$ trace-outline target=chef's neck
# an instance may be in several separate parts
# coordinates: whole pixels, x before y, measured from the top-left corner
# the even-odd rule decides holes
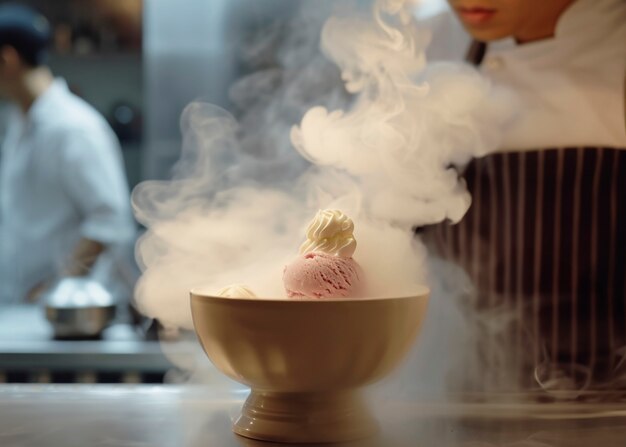
[[[25,71],[20,77],[13,90],[11,95],[13,101],[17,104],[24,114],[28,113],[33,103],[51,86],[54,81],[54,77],[50,69],[46,66],[38,66]]]
[[[564,12],[573,4],[575,0],[551,0],[546,2],[542,1],[539,5],[529,2],[529,10],[526,16],[526,20],[522,21],[513,36],[518,44],[524,44],[553,37],[555,33],[558,21]],[[539,15],[537,9],[542,12]]]

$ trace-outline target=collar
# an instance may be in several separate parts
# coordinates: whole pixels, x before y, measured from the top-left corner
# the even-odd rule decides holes
[[[56,78],[46,91],[35,100],[28,111],[26,117],[26,121],[30,123],[36,123],[48,118],[55,112],[58,101],[67,95],[69,91],[66,81],[61,78]]]
[[[574,46],[582,46],[589,42],[600,40],[621,27],[626,30],[626,0],[576,0],[561,15],[556,24],[554,37],[544,39],[519,45],[512,37],[493,42],[488,45],[489,52],[513,51],[517,54],[530,56],[543,54],[563,44]]]
[[[555,31],[555,39],[574,37],[590,33],[594,35],[602,35],[616,28],[626,20],[626,3],[622,0],[577,0],[570,5],[564,12],[558,20]]]

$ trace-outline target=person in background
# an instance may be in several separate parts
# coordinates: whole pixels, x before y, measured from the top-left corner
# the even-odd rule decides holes
[[[135,229],[130,208],[128,188],[118,141],[104,118],[91,106],[70,92],[64,80],[55,78],[46,63],[50,38],[50,27],[45,17],[24,6],[5,4],[0,7],[0,94],[15,106],[8,125],[0,163],[0,302],[34,300],[58,277],[89,275],[98,266],[109,265],[97,271],[102,274],[111,267],[115,252],[128,245],[134,237]]]
[[[460,224],[436,227],[430,236],[439,255],[462,266],[475,284],[479,309],[506,309],[514,314],[519,325],[512,335],[524,363],[522,385],[546,389],[624,389],[626,383],[626,0],[448,0],[450,7],[473,40],[466,59],[497,85],[511,89],[519,98],[519,113],[505,133],[500,151],[472,161],[463,172],[474,203]]]

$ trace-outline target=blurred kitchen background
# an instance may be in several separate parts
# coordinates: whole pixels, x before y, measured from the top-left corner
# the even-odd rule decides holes
[[[107,119],[121,143],[128,182],[131,188],[142,180],[166,178],[179,155],[180,145],[179,117],[183,108],[192,100],[200,97],[229,109],[228,87],[233,80],[256,69],[241,59],[242,47],[294,13],[300,2],[283,0],[74,0],[23,0],[17,3],[33,6],[49,19],[53,32],[53,45],[49,64],[55,75],[65,78],[71,90],[92,105]],[[45,303],[10,305],[0,303],[0,382],[106,383],[127,382],[160,383],[172,367],[155,336],[157,324],[142,317],[131,308],[132,296],[115,297],[117,315],[91,309],[75,315],[65,314],[57,310],[55,316],[65,325],[94,323],[90,319],[109,322],[104,329],[88,336],[55,336],[55,328],[46,318]],[[0,106],[0,138],[5,137],[7,105]],[[75,290],[70,287],[60,292],[81,298],[86,290]]]
[[[246,110],[237,110],[229,96],[229,88],[235,80],[261,69],[272,69],[277,62],[277,50],[290,22],[302,5],[307,5],[319,23],[307,20],[291,25],[292,45],[305,47],[303,65],[307,64],[306,51],[316,51],[323,8],[336,7],[336,0],[320,0],[307,4],[305,0],[23,0],[15,2],[0,0],[0,4],[17,3],[35,8],[49,19],[52,31],[52,46],[49,63],[54,75],[65,79],[70,89],[94,107],[106,118],[121,144],[126,175],[131,189],[143,180],[167,178],[180,153],[181,137],[179,120],[184,106],[199,98],[227,109],[237,116]],[[63,285],[50,300],[16,304],[16,297],[0,297],[0,382],[89,382],[104,383],[127,382],[162,382],[167,374],[178,373],[163,353],[164,346],[157,341],[158,323],[142,316],[132,306],[132,293],[120,296],[78,282]],[[0,100],[0,140],[4,140],[9,106]],[[319,79],[303,75],[301,80],[314,88],[320,88]],[[289,123],[299,121],[298,110],[285,108]],[[138,271],[131,253],[121,269]],[[77,308],[49,308],[48,301],[70,303]],[[79,305],[100,300],[97,309]],[[167,333],[171,345],[176,343],[177,334]],[[239,93],[250,96],[244,84]],[[185,349],[171,348],[184,357]],[[263,126],[260,120],[252,125]],[[337,70],[336,81],[341,86]]]
[[[122,144],[128,178],[132,188],[141,178],[141,158],[143,135],[144,88],[142,47],[143,7],[141,0],[91,0],[87,1],[73,0],[21,0],[20,4],[29,5],[44,14],[51,22],[53,38],[49,64],[55,75],[65,78],[71,90],[91,104],[108,120]],[[1,120],[0,126],[6,125],[6,120]],[[0,4],[16,2],[1,1]]]

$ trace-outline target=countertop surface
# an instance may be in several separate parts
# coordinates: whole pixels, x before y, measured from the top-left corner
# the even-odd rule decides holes
[[[153,447],[271,447],[287,445],[248,440],[231,433],[231,424],[246,396],[246,390],[224,390],[206,386],[86,385],[0,385],[0,446],[5,447],[96,447],[100,446]],[[613,447],[626,446],[626,403],[507,403],[501,400],[496,403],[406,402],[388,400],[376,404],[374,409],[382,426],[381,434],[374,438],[346,444],[331,444],[336,447]]]
[[[52,328],[45,318],[44,309],[37,305],[24,305],[22,306],[7,306],[0,308],[0,371],[5,370],[51,371],[58,370],[87,371],[126,370],[157,371],[165,371],[173,367],[163,354],[161,345],[156,341],[147,341],[128,324],[115,324],[105,329],[101,340],[71,341],[60,341],[53,338]]]
[[[8,343],[30,343],[53,342],[53,330],[51,325],[46,319],[44,306],[37,304],[32,304],[28,305],[18,305],[0,306],[0,341]],[[146,341],[128,324],[115,322],[103,331],[102,341],[121,342],[127,342]]]

